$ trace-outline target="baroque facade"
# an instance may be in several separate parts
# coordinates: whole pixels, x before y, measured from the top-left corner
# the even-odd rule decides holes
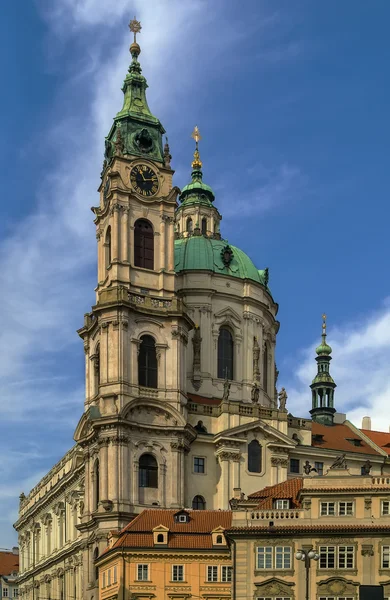
[[[79,332],[85,351],[85,407],[74,435],[75,445],[27,495],[21,494],[19,516],[15,525],[20,545],[20,593],[24,600],[96,599],[99,592],[95,562],[106,547],[110,530],[120,530],[145,508],[229,509],[230,498],[249,494],[303,473],[307,459],[319,470],[328,468],[342,451],[347,455],[351,472],[359,474],[369,458],[373,475],[382,475],[388,468],[388,452],[334,411],[334,383],[329,371],[331,348],[327,345],[325,325],[317,352],[317,375],[312,384],[312,421],[287,414],[285,389],[276,394],[277,372],[275,357],[278,307],[270,291],[268,269],[259,270],[242,250],[224,241],[220,225],[222,217],[215,204],[215,193],[203,180],[198,128],[194,130],[195,149],[190,183],[181,190],[174,186],[169,145],[163,142],[164,127],[147,106],[146,83],[139,61],[140,48],[135,39],[130,48],[132,60],[123,85],[124,102],[106,139],[98,205],[94,209],[98,259],[96,301]]]

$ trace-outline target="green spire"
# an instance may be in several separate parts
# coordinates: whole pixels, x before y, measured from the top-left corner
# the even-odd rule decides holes
[[[336,411],[334,407],[334,392],[336,385],[330,374],[330,365],[332,348],[326,343],[326,316],[324,313],[322,327],[322,338],[321,343],[316,349],[317,373],[311,384],[312,396],[312,409],[310,412],[314,421],[327,425],[333,425],[333,416]]]
[[[146,98],[147,80],[142,74],[142,70],[138,58],[141,52],[140,47],[136,40],[136,36],[141,30],[141,23],[134,18],[129,25],[130,30],[134,35],[134,40],[130,47],[130,52],[132,60],[122,88],[124,95],[123,107],[117,114],[106,141],[105,159],[108,163],[116,155],[128,155],[143,156],[152,160],[164,162],[164,158],[162,142],[162,136],[165,131],[158,118],[151,113]]]
[[[214,193],[211,187],[204,183],[203,184],[202,162],[200,158],[199,149],[198,145],[201,138],[198,126],[195,126],[192,136],[196,143],[193,160],[191,164],[192,168],[191,179],[191,183],[187,184],[182,190],[180,198],[182,203],[191,204],[193,203],[200,204],[211,207],[215,197]]]

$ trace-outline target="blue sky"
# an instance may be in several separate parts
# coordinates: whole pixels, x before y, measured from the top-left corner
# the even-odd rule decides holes
[[[84,362],[82,343],[76,333],[94,300],[96,240],[90,207],[98,202],[97,192],[106,134],[122,101],[121,85],[128,67],[130,36],[126,23],[135,15],[142,20],[141,63],[149,84],[148,103],[167,129],[178,186],[188,182],[193,145],[190,134],[195,124],[201,129],[204,178],[216,191],[216,203],[223,215],[222,232],[229,241],[243,248],[260,268],[270,267],[270,289],[280,306],[277,351],[280,380],[289,393],[289,410],[303,417],[311,406],[308,386],[315,372],[313,350],[320,336],[322,311],[328,313],[328,340],[334,348],[332,370],[337,383],[336,406],[359,425],[362,414],[372,415],[375,428],[387,430],[390,420],[390,305],[388,221],[390,217],[389,120],[390,91],[388,27],[390,6],[387,0],[314,3],[309,0],[244,0],[240,5],[232,0],[115,0],[48,0],[20,3],[4,0],[0,25],[0,51],[3,86],[0,158],[3,166],[0,229],[0,271],[2,275],[0,350],[0,414],[2,423],[0,477],[0,528],[3,546],[12,546],[16,539],[11,526],[17,515],[18,495],[29,490],[71,445],[74,428],[83,410]]]

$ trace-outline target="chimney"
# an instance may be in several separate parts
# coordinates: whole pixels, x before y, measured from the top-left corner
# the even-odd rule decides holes
[[[370,432],[371,428],[371,418],[368,416],[364,416],[362,420],[362,429],[369,430]]]
[[[19,548],[17,547],[13,547],[12,549],[12,553],[16,555],[19,555]]]

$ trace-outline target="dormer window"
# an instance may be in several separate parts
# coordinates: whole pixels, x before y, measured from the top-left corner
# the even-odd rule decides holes
[[[188,523],[190,519],[189,518],[189,514],[185,511],[179,511],[181,512],[177,513],[176,514],[174,517],[176,522],[183,523]]]
[[[316,443],[323,443],[324,441],[324,435],[322,434],[313,434],[312,439],[313,442]]]
[[[274,501],[274,508],[277,509],[282,510],[286,510],[290,508],[290,500],[288,499],[278,499]]]
[[[156,546],[161,545],[167,545],[168,543],[168,537],[169,529],[166,527],[162,525],[159,526],[153,529],[153,539],[154,543]]]
[[[223,536],[221,535],[217,535],[216,538],[216,544],[223,544]]]
[[[179,515],[178,520],[179,522],[184,523],[188,521],[187,516],[185,515]]]
[[[224,535],[224,531],[223,527],[220,526],[211,532],[212,534],[212,540],[213,546],[219,546],[223,545],[226,546],[226,540]]]
[[[357,447],[361,447],[362,445],[362,440],[358,438],[346,438],[348,442]]]

